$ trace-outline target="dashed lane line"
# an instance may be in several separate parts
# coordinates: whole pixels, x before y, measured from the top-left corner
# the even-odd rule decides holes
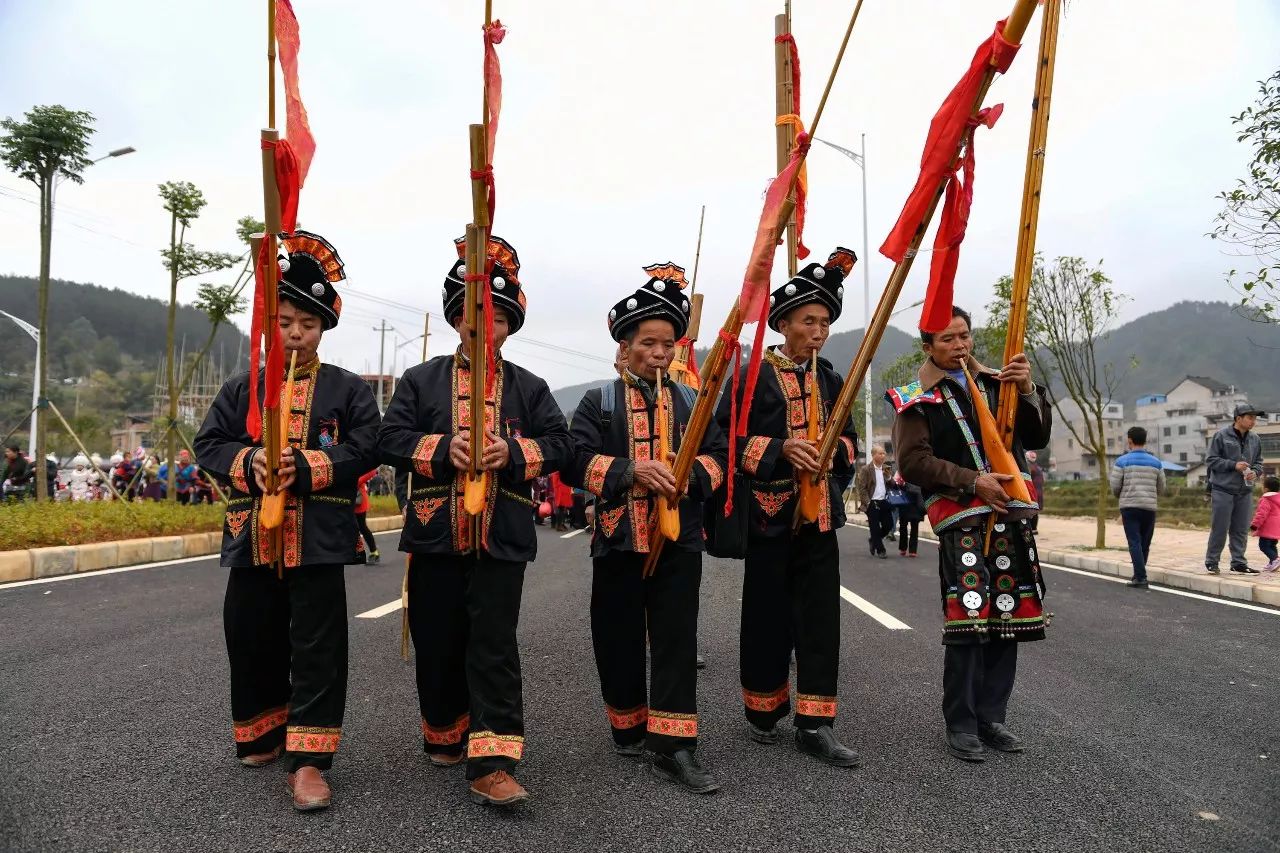
[[[377,619],[397,611],[401,608],[401,599],[398,598],[385,604],[361,613],[356,614],[356,618],[369,619]]]
[[[841,598],[853,605],[857,609],[870,616],[886,628],[890,630],[911,630],[910,626],[845,587],[841,586],[840,592]]]
[[[580,528],[572,531],[568,533],[561,535],[560,538],[565,539],[571,538],[585,532],[586,528]]]

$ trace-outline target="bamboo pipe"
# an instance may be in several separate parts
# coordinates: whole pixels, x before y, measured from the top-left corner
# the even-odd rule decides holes
[[[268,34],[267,51],[268,75],[268,128],[274,129],[276,118],[275,66],[276,62],[276,0],[266,0],[267,10],[267,30]]]
[[[775,39],[775,78],[776,116],[781,117],[792,113],[794,94],[791,52],[787,44]],[[795,143],[796,129],[792,123],[775,126],[777,170],[779,174],[786,166]],[[794,216],[788,219],[786,240],[788,277],[795,277],[798,267],[796,222]],[[791,33],[789,12],[775,16],[775,36],[780,37]]]
[[[669,464],[667,458],[671,451],[671,437],[668,425],[669,408],[664,391],[662,369],[657,370],[655,395],[656,399],[655,412],[656,431],[658,440],[658,459],[665,465]],[[667,540],[673,541],[678,540],[681,531],[678,505],[679,497],[673,505],[665,496],[659,495],[657,499],[657,531]]]
[[[1062,0],[1046,0],[1039,50],[1039,61],[1029,134],[1023,195],[1004,359],[1004,364],[1010,363],[1014,356],[1024,351],[1043,179]],[[1004,448],[1012,450],[1018,396],[1016,387],[1008,382],[1001,386],[996,415],[996,422]]]
[[[946,181],[940,181],[931,204],[916,230],[904,259],[895,265],[883,290],[875,311],[828,419],[826,430],[819,447],[819,468],[823,471],[830,462],[840,435],[850,414],[856,397],[860,392],[872,358],[878,347],[929,225],[945,191]],[[1015,8],[1009,17],[1004,32],[1005,39],[1012,43],[1020,42],[1038,0],[1016,0]],[[971,115],[977,114],[997,73],[994,66],[987,70],[971,109]],[[952,169],[958,163],[963,146],[957,148],[951,162]]]
[[[277,490],[264,495],[261,502],[259,521],[263,529],[274,530],[283,524],[287,491]],[[291,356],[284,393],[277,419],[282,442],[287,441],[289,437],[289,421],[291,416],[292,398],[294,387],[297,353],[294,349]],[[280,454],[267,458],[267,466],[269,471],[277,466]]]
[[[488,482],[488,472],[483,469],[483,452],[485,444],[486,417],[485,413],[487,348],[488,342],[479,282],[467,282],[465,309],[469,344],[468,353],[470,359],[469,392],[469,443],[471,468],[464,473],[464,508],[469,515],[475,516],[484,512]],[[466,230],[466,266],[468,273],[484,269],[487,261],[487,249],[483,240],[483,229],[472,223]]]
[[[800,477],[798,512],[804,523],[812,523],[818,519],[821,507],[821,489],[825,487],[825,477],[821,481],[806,477]],[[808,422],[806,440],[816,443],[819,438],[819,421],[821,402],[819,391],[818,354],[816,349],[811,358]]]
[[[691,281],[690,292],[691,299],[696,293],[696,286],[699,272],[701,247],[705,220],[705,214],[706,206],[702,205],[701,210],[698,237],[695,254],[695,262]]]

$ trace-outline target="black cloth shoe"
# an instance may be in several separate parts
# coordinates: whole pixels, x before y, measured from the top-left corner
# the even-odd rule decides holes
[[[763,729],[749,722],[749,735],[753,741],[763,744],[775,744],[778,739],[778,734],[775,728]]]
[[[841,744],[836,737],[831,726],[819,726],[814,732],[797,729],[795,735],[796,745],[801,752],[811,755],[828,764],[840,767],[857,767],[860,761],[858,754],[853,750]]]
[[[946,736],[948,753],[964,761],[972,763],[983,763],[986,759],[985,751],[980,739],[976,735],[969,733],[952,731],[948,730]]]
[[[1245,574],[1258,574],[1259,572],[1255,569],[1253,569],[1246,565],[1232,565],[1229,571]]]
[[[875,556],[880,559],[887,559],[887,551],[882,550],[877,552]]]
[[[999,751],[1009,753],[1020,753],[1024,751],[1024,743],[1002,723],[979,723],[979,739],[988,746]]]
[[[1128,587],[1146,589],[1148,588],[1148,581],[1144,580],[1135,579],[1130,580],[1127,584]]]
[[[640,740],[629,744],[614,744],[614,750],[617,755],[632,758],[638,758],[642,756],[645,744],[644,738]]]
[[[1220,573],[1219,567],[1216,565],[1206,565],[1206,569],[1209,573],[1218,574]]]
[[[695,668],[699,670],[705,669],[707,665],[705,657],[701,653],[697,653],[695,660]]]
[[[719,785],[708,771],[699,764],[693,751],[686,749],[681,749],[669,755],[653,753],[651,767],[655,774],[670,781],[676,782],[692,792],[702,794],[709,794],[719,789]]]

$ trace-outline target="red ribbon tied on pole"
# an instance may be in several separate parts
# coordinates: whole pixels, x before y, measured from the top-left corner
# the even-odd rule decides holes
[[[508,31],[499,20],[494,20],[483,28],[485,48],[483,70],[488,111],[487,122],[487,155],[490,167],[494,159],[494,151],[502,102],[502,77],[500,64],[495,47],[503,41]]]
[[[745,322],[754,322],[758,317],[767,316],[767,304],[771,276],[782,223],[778,221],[780,209],[788,195],[811,144],[811,140],[807,133],[801,133],[797,137],[789,162],[770,185],[766,193],[763,208],[739,300],[739,308]],[[762,315],[761,306],[765,306],[765,311]]]
[[[896,263],[904,260],[917,231],[923,222],[940,184],[945,181],[946,200],[935,241],[928,288],[920,328],[925,331],[939,331],[949,325],[955,273],[972,200],[973,158],[973,132],[979,124],[991,127],[999,117],[1002,105],[983,110],[975,121],[970,114],[988,69],[993,68],[999,73],[1007,72],[1020,46],[1004,40],[1005,21],[1001,19],[992,35],[979,46],[965,74],[951,91],[933,118],[922,156],[919,176],[896,223],[880,249],[881,253]],[[964,173],[964,188],[956,187],[959,169]],[[962,144],[965,152],[959,163],[952,165]]]

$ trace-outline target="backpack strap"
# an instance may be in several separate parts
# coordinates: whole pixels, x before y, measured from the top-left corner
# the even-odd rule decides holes
[[[602,433],[607,434],[611,428],[612,416],[615,407],[616,393],[616,385],[619,380],[614,380],[602,387],[601,408],[601,415]]]

